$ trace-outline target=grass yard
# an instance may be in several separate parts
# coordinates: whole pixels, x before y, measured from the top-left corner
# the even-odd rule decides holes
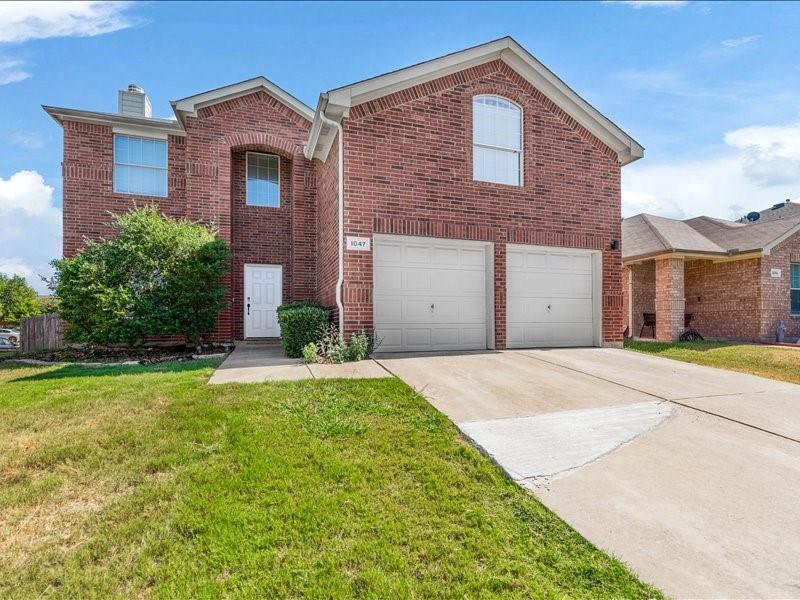
[[[399,380],[312,381],[247,385],[206,386],[215,361],[140,367],[36,367],[0,364],[0,597],[126,598],[133,597],[388,597],[592,597],[659,598],[661,593],[640,582],[619,562],[598,551],[534,499],[504,477],[491,462],[462,439],[450,422]]]
[[[748,373],[779,380],[800,384],[800,350],[786,347],[704,340],[692,342],[673,342],[625,341],[626,349],[702,365],[710,366]]]

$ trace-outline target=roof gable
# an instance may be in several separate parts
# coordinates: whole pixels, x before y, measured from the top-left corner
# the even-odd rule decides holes
[[[312,121],[314,117],[314,111],[305,104],[263,76],[250,79],[211,90],[185,98],[171,102],[172,108],[181,124],[185,126],[185,117],[189,116],[196,117],[198,111],[202,108],[259,91],[263,91],[279,101],[307,120]]]
[[[509,36],[500,39],[335,89],[321,95],[308,144],[307,157],[326,158],[336,132],[331,128],[325,128],[328,132],[323,136],[324,121],[321,117],[339,121],[348,114],[351,107],[485,63],[500,60],[509,66],[566,113],[610,148],[615,151],[621,164],[627,164],[643,156],[644,148],[631,137],[582,98],[520,45]]]

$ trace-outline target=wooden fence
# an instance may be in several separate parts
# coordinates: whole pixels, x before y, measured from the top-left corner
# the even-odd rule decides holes
[[[26,317],[21,320],[20,329],[20,349],[25,353],[40,350],[57,349],[63,347],[63,321],[56,315],[50,314],[31,317]]]

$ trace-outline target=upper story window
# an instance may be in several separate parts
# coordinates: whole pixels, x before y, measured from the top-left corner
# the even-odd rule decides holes
[[[790,313],[793,315],[800,315],[800,264],[790,264]]]
[[[246,204],[251,205],[275,207],[280,207],[280,189],[279,156],[252,152],[247,152],[247,171]]]
[[[489,95],[481,95],[473,98],[473,180],[513,185],[517,186],[521,185],[522,143],[522,112],[520,107],[505,98]]]
[[[114,134],[114,191],[120,193],[167,197],[167,144],[166,140],[118,134]]]

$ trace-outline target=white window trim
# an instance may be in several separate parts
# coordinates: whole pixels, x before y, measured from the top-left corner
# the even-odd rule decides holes
[[[790,292],[789,303],[789,314],[792,316],[800,316],[800,312],[796,312],[792,311],[792,305],[791,296],[792,296],[791,292],[796,290],[800,290],[800,288],[792,287],[792,267],[794,266],[800,269],[800,263],[789,263],[789,288]]]
[[[116,129],[112,131],[112,187],[114,194],[150,197],[165,198],[169,197],[169,143],[167,138],[158,136],[148,135],[143,135],[136,133],[120,131],[118,132]],[[166,157],[166,164],[164,168],[158,167],[153,167],[132,163],[117,162],[116,155],[116,137],[121,136],[132,138],[146,139],[156,141],[162,141],[165,143]],[[134,167],[164,171],[166,181],[165,194],[149,194],[123,191],[119,191],[116,186],[116,168],[118,164],[122,166]]]
[[[514,187],[523,187],[525,179],[524,168],[524,130],[525,116],[523,107],[509,98],[496,94],[477,94],[472,97],[472,129],[471,133],[472,145],[472,158],[473,162],[472,167],[472,180],[497,185],[502,185]],[[475,142],[474,124],[475,114],[474,106],[476,99],[489,97],[499,98],[508,102],[520,110],[520,149],[518,150],[512,148],[479,143]],[[474,173],[474,146],[490,149],[517,153],[519,160],[519,180],[516,184],[512,184],[476,179]]]
[[[281,161],[280,156],[276,154],[263,152],[247,151],[246,153],[245,176],[245,204],[248,206],[255,206],[263,208],[281,208]],[[278,184],[277,197],[278,203],[274,206],[270,206],[262,204],[252,204],[248,202],[247,185],[249,166],[250,155],[268,156],[276,158],[278,167],[277,170],[277,186]]]

